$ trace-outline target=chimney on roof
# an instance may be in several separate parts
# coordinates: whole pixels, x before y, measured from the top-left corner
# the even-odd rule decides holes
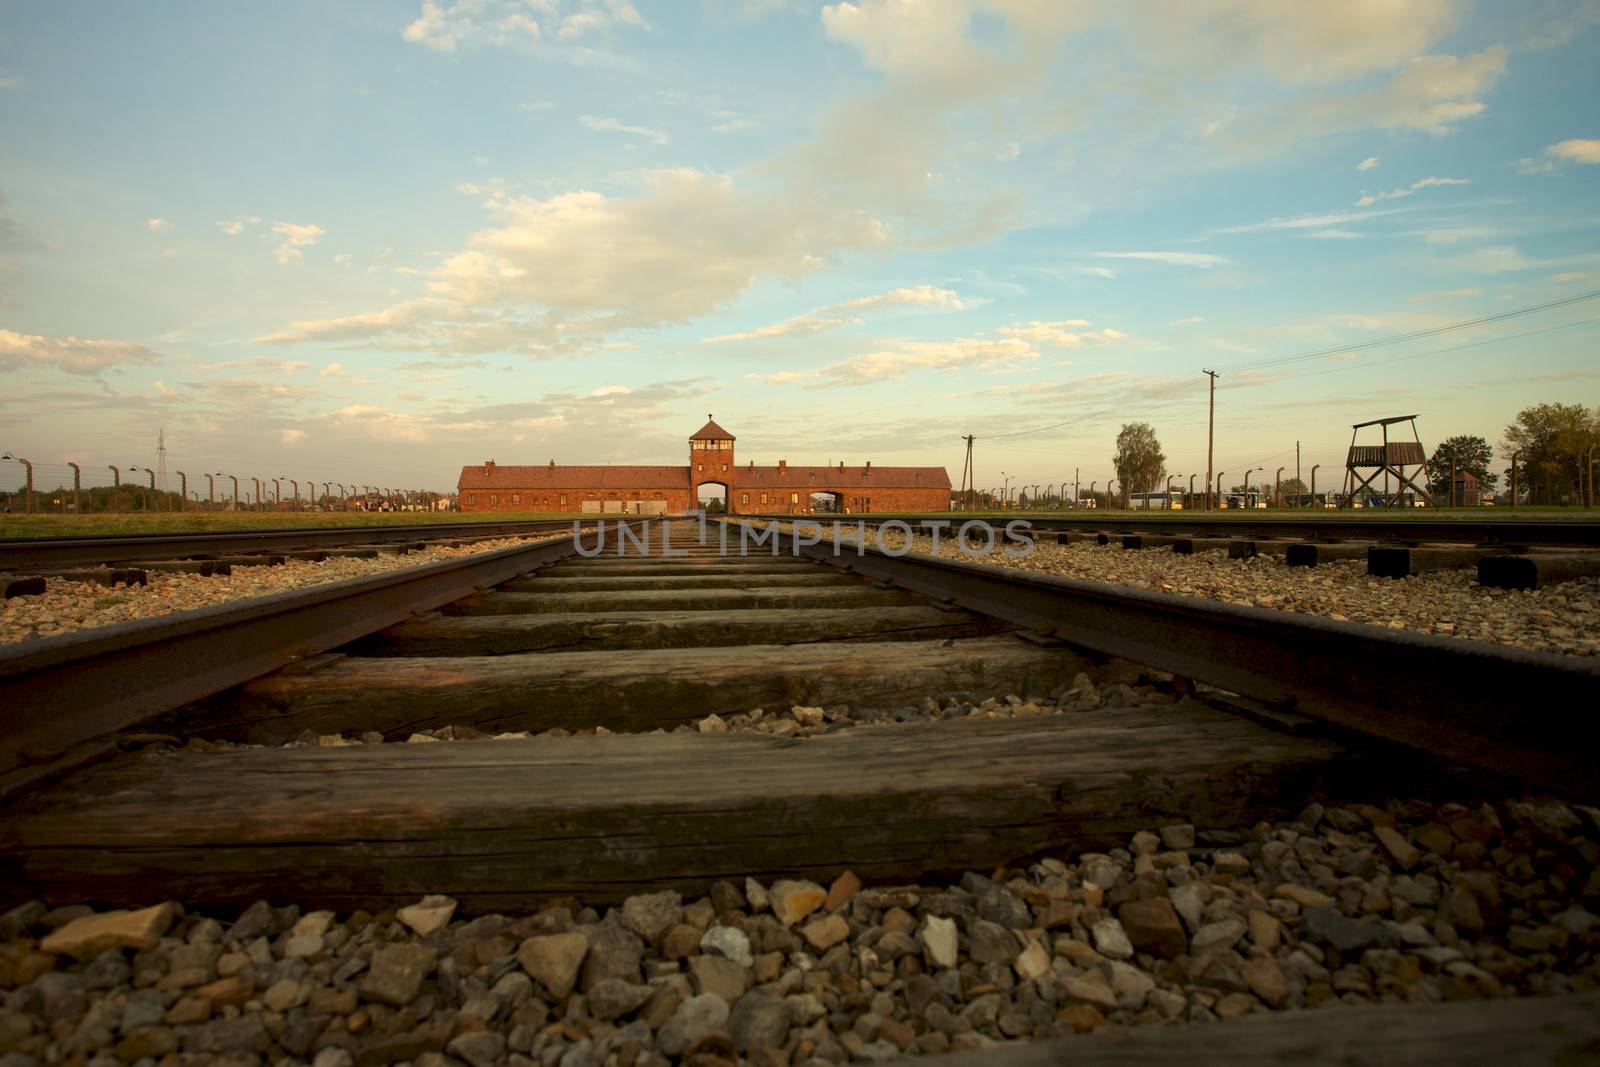
[[[484,471],[486,475],[492,474],[495,468],[495,461],[491,459],[492,460],[486,460],[484,464]]]
[[[866,461],[865,468],[866,472],[870,472],[872,466],[871,461]]]
[[[552,457],[549,461],[549,468],[554,469],[556,465],[554,460]]]
[[[786,472],[787,468],[787,464],[786,460],[780,459],[778,463],[778,470],[781,472]]]
[[[842,474],[845,468],[845,464],[842,460],[839,465],[839,470]]]

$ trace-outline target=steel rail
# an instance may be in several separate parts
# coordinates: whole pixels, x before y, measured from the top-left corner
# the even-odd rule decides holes
[[[1407,543],[1434,542],[1516,545],[1600,546],[1600,522],[1580,521],[1543,522],[1531,520],[1457,520],[1398,518],[1353,519],[1349,518],[1312,519],[1241,516],[1236,519],[1189,517],[1180,512],[1164,513],[1170,517],[1115,515],[1058,517],[982,512],[970,515],[797,515],[765,514],[733,516],[753,520],[840,522],[853,527],[859,521],[875,527],[891,521],[903,521],[915,528],[925,521],[948,521],[952,531],[970,519],[980,519],[1001,526],[1010,520],[1027,521],[1034,531],[1087,531],[1160,533],[1173,535],[1236,538],[1291,538],[1310,541],[1335,540],[1387,541]]]
[[[42,539],[0,539],[0,570],[215,555],[319,548],[356,543],[385,544],[476,536],[514,535],[570,529],[573,519],[393,526],[306,527],[277,530],[267,530],[120,535]]]
[[[1586,723],[1600,702],[1600,661],[1191,598],[1116,585],[1063,578],[929,556],[891,556],[879,550],[823,543],[795,545],[792,534],[780,534],[783,549],[1062,639],[1071,645],[1171,672],[1298,714],[1577,797],[1600,800],[1600,776],[1594,775]]]
[[[0,798],[25,789],[113,748],[115,734],[169,711],[505,581],[576,552],[581,540],[576,536],[408,568],[0,648]],[[593,530],[580,535],[584,548],[594,544]]]

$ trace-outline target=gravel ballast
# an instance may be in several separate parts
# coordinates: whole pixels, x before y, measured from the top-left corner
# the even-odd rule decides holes
[[[1431,571],[1399,579],[1369,577],[1363,560],[1336,560],[1313,568],[1288,566],[1279,555],[1234,560],[1222,549],[1179,555],[1166,548],[1131,550],[1115,545],[1037,543],[1026,557],[1015,547],[998,546],[986,557],[962,552],[950,537],[941,537],[938,556],[984,565],[1005,567],[1054,576],[1127,585],[1166,593],[1513,646],[1532,650],[1584,656],[1600,655],[1600,579],[1583,579],[1532,590],[1508,590],[1480,587],[1473,569]],[[883,544],[894,551],[905,546],[904,534],[892,528],[882,533]],[[932,554],[932,539],[919,535],[912,539],[912,553]],[[840,537],[854,553],[855,530],[845,525]],[[822,523],[823,538],[831,539],[831,524]]]
[[[200,915],[169,901],[118,913],[27,903],[0,917],[0,1062],[16,1067],[58,1062],[113,1064],[382,1064],[654,1067],[671,1063],[778,1065],[863,1062],[1123,1027],[1211,1024],[1253,1014],[1382,1002],[1424,1003],[1591,991],[1600,980],[1599,812],[1533,797],[1495,804],[1311,804],[1295,819],[1227,830],[1153,825],[1112,850],[1042,857],[1025,868],[967,873],[955,882],[863,887],[849,871],[824,881],[735,879],[690,900],[672,891],[637,894],[610,908],[565,898],[532,915],[462,917],[450,898],[431,895],[395,912],[338,914],[261,901],[238,915]]]
[[[565,534],[496,539],[455,546],[432,546],[399,554],[381,554],[371,558],[335,555],[318,562],[290,559],[278,565],[235,566],[230,575],[201,576],[194,573],[147,570],[147,584],[107,586],[89,582],[47,578],[44,594],[12,597],[0,603],[0,644],[48,637],[278,593],[570,536]]]

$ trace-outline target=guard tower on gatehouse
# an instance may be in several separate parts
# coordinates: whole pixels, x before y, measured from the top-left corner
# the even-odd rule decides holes
[[[1354,425],[1351,444],[1347,455],[1344,506],[1402,507],[1410,499],[1419,505],[1431,502],[1427,492],[1418,482],[1426,468],[1426,454],[1415,425],[1417,414],[1376,420]],[[1409,422],[1415,441],[1391,441],[1389,427]],[[1382,435],[1381,444],[1356,444],[1361,430],[1379,426]],[[1381,475],[1383,479],[1381,490],[1376,483]]]

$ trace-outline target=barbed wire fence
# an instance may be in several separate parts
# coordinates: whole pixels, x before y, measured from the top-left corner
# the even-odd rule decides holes
[[[0,508],[11,514],[107,514],[153,512],[191,512],[419,511],[440,510],[440,502],[449,503],[449,496],[433,491],[373,485],[187,471],[168,466],[168,491],[161,492],[150,467],[38,462],[8,452],[0,461]]]

